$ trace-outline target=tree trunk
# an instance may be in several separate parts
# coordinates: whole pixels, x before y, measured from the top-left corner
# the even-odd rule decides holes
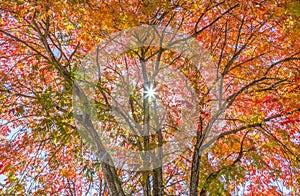
[[[108,187],[109,193],[110,195],[115,196],[125,196],[125,194],[121,186],[121,181],[120,181],[118,176],[117,175],[116,169],[112,166],[108,164],[103,162],[102,165],[102,169],[104,176],[106,182]]]
[[[200,159],[201,155],[199,154],[199,150],[196,150],[195,148],[193,156],[191,172],[190,181],[190,195],[193,196],[197,196],[198,194],[199,175],[200,169]]]
[[[164,195],[162,174],[162,167],[160,167],[153,170],[153,195],[156,196],[162,196]]]
[[[190,179],[190,195],[193,196],[197,196],[198,194],[199,176],[200,171],[201,155],[200,149],[202,142],[202,133],[203,129],[202,118],[201,115],[199,119],[200,121],[200,130],[197,131],[197,136],[195,145],[193,153],[192,162],[191,172]]]

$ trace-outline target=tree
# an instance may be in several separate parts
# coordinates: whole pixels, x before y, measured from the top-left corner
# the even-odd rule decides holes
[[[238,194],[299,194],[299,130],[299,81],[300,77],[299,60],[300,56],[299,43],[296,36],[298,20],[297,9],[286,9],[293,1],[150,1],[111,1],[107,2],[101,1],[4,1],[1,5],[0,38],[1,68],[1,118],[0,173],[6,177],[0,193],[54,194],[145,195],[177,195]],[[140,152],[141,169],[127,169],[116,163],[103,138],[115,143],[114,147],[121,147],[129,152]],[[132,47],[111,58],[104,49],[95,46],[112,42],[124,46],[121,33],[125,28],[134,39],[137,47]],[[162,157],[167,155],[166,148],[160,148],[177,135],[181,131],[192,136],[183,139],[185,147],[176,149],[172,145],[172,160],[164,162]],[[84,62],[94,62],[93,67],[101,70],[100,78],[92,68],[93,79],[85,79],[81,73]],[[137,75],[143,75],[137,85],[131,89],[131,83]],[[206,53],[189,53],[191,48],[200,48]],[[129,88],[131,92],[118,90],[117,83]],[[210,71],[199,70],[194,62],[200,63]],[[163,126],[154,119],[158,113],[163,121]],[[99,127],[103,130],[102,140],[97,131]],[[97,58],[110,57],[106,63]],[[74,93],[79,99],[74,106]],[[82,87],[78,81],[90,84]],[[97,125],[93,118],[100,120],[101,124]],[[131,80],[123,80],[131,73]],[[156,106],[161,111],[152,113]],[[82,112],[72,111],[73,106]],[[93,97],[88,96],[93,88]],[[133,130],[141,132],[132,135]],[[159,149],[147,154],[151,149]],[[175,94],[183,99],[176,99]],[[83,61],[83,57],[91,57]],[[142,26],[144,30],[135,27]],[[91,99],[94,104],[90,106]]]

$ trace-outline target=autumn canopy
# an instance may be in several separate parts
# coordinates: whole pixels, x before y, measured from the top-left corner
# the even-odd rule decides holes
[[[66,0],[62,1],[0,0],[0,194],[53,195],[192,195],[300,195],[300,44],[299,40],[300,26],[300,2],[291,0],[219,1],[156,0],[142,1]]]

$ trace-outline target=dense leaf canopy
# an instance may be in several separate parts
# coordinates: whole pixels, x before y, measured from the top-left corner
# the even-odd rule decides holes
[[[0,0],[0,156],[0,194],[59,195],[204,195],[258,195],[262,194],[277,195],[287,194],[300,195],[300,125],[300,82],[299,1],[268,0],[254,1],[203,1],[171,0],[133,1],[72,0],[58,1]],[[130,49],[105,64],[98,65],[102,71],[102,77],[94,87],[95,112],[105,136],[115,145],[131,151],[140,151],[162,146],[181,128],[190,135],[185,141],[185,147],[179,155],[157,167],[144,170],[131,170],[114,165],[111,161],[105,162],[101,158],[106,151],[93,126],[82,134],[80,126],[92,121],[90,116],[79,116],[73,110],[74,91],[83,99],[88,96],[75,85],[84,57],[93,54],[95,47],[117,33],[134,27],[151,25],[155,29],[165,29],[156,33],[162,41],[169,29],[184,33],[185,37],[172,40],[172,44],[193,40],[200,46],[210,60],[207,66],[215,66],[206,76],[193,65],[194,61],[201,59],[201,55],[188,59],[177,52],[159,45],[146,47],[148,37],[144,38],[142,47]],[[124,82],[118,76],[119,70],[109,71],[107,67],[118,64],[127,70],[145,66],[150,61],[170,66],[185,77],[197,101],[191,106],[169,97],[177,92],[184,97],[185,89],[184,82],[162,80],[157,86],[157,93],[143,98],[142,89],[136,89],[124,103],[136,124],[149,125],[149,103],[158,97],[166,110],[165,127],[148,136],[138,136],[128,134],[130,128],[119,123],[113,112],[112,84]],[[195,106],[198,112],[189,115],[186,111],[194,111]],[[208,86],[207,77],[212,79]],[[154,158],[161,155],[154,153]]]

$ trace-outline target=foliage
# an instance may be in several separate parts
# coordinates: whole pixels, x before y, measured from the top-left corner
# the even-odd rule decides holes
[[[1,12],[0,27],[0,141],[0,173],[6,177],[1,187],[0,193],[40,194],[61,195],[85,194],[114,195],[150,195],[149,186],[153,195],[218,194],[269,194],[273,195],[288,194],[300,194],[299,164],[300,130],[299,132],[300,96],[299,10],[298,1],[167,1],[163,0],[143,1],[100,1],[96,0],[76,1],[26,1],[20,0],[14,1],[2,0],[0,8]],[[158,25],[179,30],[196,39],[199,44],[209,52],[217,67],[216,80],[221,87],[219,100],[224,109],[223,126],[215,127],[210,126],[219,116],[210,111],[209,107],[213,100],[208,88],[202,78],[185,59],[177,58],[177,53],[167,52],[163,54],[165,63],[174,64],[187,77],[199,99],[199,115],[190,122],[199,125],[194,137],[188,141],[189,147],[180,157],[156,170],[142,171],[131,171],[118,169],[101,163],[96,155],[80,137],[72,108],[73,83],[83,58],[100,42],[109,34],[140,25]],[[97,85],[97,114],[105,125],[105,130],[112,140],[120,136],[112,135],[112,130],[119,128],[120,135],[127,132],[114,121],[114,117],[105,113],[112,108],[102,92],[109,94],[109,85],[103,81]],[[161,50],[154,47],[147,50],[140,48],[126,53],[122,56],[134,65],[133,59],[141,60],[141,54],[155,59],[154,53]],[[171,107],[173,112],[168,119],[168,123],[176,128],[185,118],[180,119],[180,102]],[[138,139],[124,135],[124,142],[119,144],[132,148],[137,148]],[[116,77],[107,73],[104,77],[106,81],[116,81]],[[135,112],[140,123],[143,108]],[[150,139],[148,145],[156,142],[157,137]],[[120,58],[112,62],[126,63]],[[132,99],[138,99],[138,95],[133,94]],[[166,139],[167,135],[156,133]]]

